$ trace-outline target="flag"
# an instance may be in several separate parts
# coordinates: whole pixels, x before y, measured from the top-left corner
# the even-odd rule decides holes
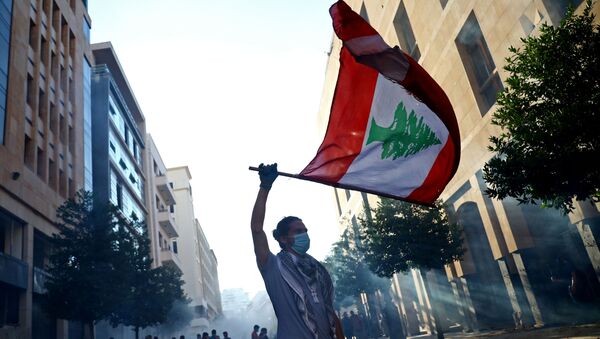
[[[450,102],[443,90],[417,62],[397,47],[391,48],[375,30],[343,1],[339,1],[330,8],[335,34],[344,42],[340,54],[340,68],[331,108],[328,126],[324,139],[315,157],[298,175],[303,178],[341,188],[351,189],[422,204],[431,204],[437,199],[456,171],[460,156],[460,135],[455,115]]]

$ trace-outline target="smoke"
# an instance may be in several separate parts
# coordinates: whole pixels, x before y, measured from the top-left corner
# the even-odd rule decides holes
[[[226,330],[231,338],[249,338],[254,325],[259,325],[260,328],[266,327],[270,338],[274,338],[277,331],[277,321],[270,299],[265,291],[259,291],[254,297],[248,306],[244,309],[237,312],[230,312],[215,320],[211,325],[211,329],[216,329],[218,333],[222,338],[222,332]]]

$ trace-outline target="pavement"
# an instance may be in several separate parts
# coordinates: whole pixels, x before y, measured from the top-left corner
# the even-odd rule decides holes
[[[518,330],[499,330],[465,333],[460,332],[446,333],[444,338],[491,338],[495,339],[516,338],[537,338],[560,339],[566,338],[573,339],[584,339],[600,338],[600,323],[576,325],[571,326],[551,327],[533,328]],[[426,335],[414,336],[408,338],[415,339],[424,339],[437,338],[436,336]]]

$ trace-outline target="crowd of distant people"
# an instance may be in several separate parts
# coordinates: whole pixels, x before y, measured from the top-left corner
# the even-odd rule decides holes
[[[208,332],[201,333],[196,335],[196,339],[231,339],[227,331],[222,331],[223,337],[219,336],[216,329],[212,329],[210,336]],[[267,328],[262,328],[258,325],[254,325],[253,329],[251,333],[251,339],[269,339],[267,332]],[[181,335],[178,339],[186,339],[185,335]],[[147,336],[146,339],[153,339],[153,336]],[[177,339],[176,337],[172,337],[172,339]],[[154,339],[158,339],[155,336]]]

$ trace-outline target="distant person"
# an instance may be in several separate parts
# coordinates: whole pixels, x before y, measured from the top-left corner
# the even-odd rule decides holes
[[[225,331],[223,333],[223,339],[231,339],[228,335],[228,333],[229,332]]]
[[[251,339],[258,339],[259,337],[259,332],[260,326],[258,325],[254,325],[253,330],[253,332],[251,334]]]
[[[212,329],[211,333],[211,337],[210,335],[209,339],[220,339],[220,336],[217,335],[217,333],[216,329]]]
[[[180,335],[180,338],[178,339],[185,339],[185,335]]]
[[[202,337],[202,339],[210,339],[209,336],[208,332],[203,332]]]
[[[251,228],[257,264],[262,276],[278,320],[277,333],[278,338],[311,339],[316,337],[320,339],[343,338],[342,326],[333,308],[333,285],[329,274],[322,264],[306,253],[311,244],[306,227],[300,218],[289,216],[282,219],[273,232],[273,236],[278,242],[281,250],[276,256],[270,251],[266,234],[263,230],[267,198],[271,187],[278,175],[277,164],[265,165],[261,164],[259,168],[260,186],[251,217]]]
[[[263,328],[260,330],[259,339],[268,339],[267,333],[267,329],[265,328]]]
[[[342,324],[342,327],[346,338],[348,339],[352,339],[354,331],[353,332],[352,325],[352,321],[347,312],[344,312],[341,320]]]
[[[353,311],[351,311],[350,314],[351,321],[353,334],[357,339],[362,339],[366,338],[366,327],[363,318],[359,315]]]

